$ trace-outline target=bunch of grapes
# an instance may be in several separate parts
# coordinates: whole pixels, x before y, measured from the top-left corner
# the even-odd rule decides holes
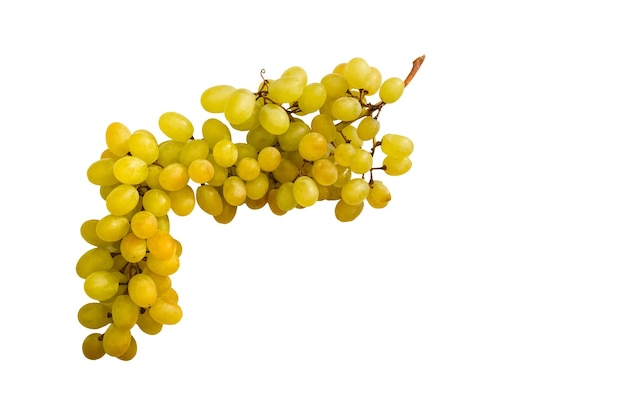
[[[202,92],[200,104],[211,116],[203,122],[200,139],[187,117],[175,112],[166,112],[158,119],[159,128],[166,138],[159,142],[152,132],[142,129],[132,131],[122,123],[114,122],[105,129],[106,148],[87,170],[88,181],[98,186],[108,212],[103,218],[86,220],[81,227],[81,236],[91,247],[78,260],[75,271],[83,280],[85,293],[91,300],[78,310],[78,320],[82,326],[95,331],[84,339],[82,349],[86,358],[94,360],[107,355],[128,361],[136,355],[137,343],[130,331],[136,326],[145,334],[156,335],[166,325],[177,324],[183,317],[177,293],[172,286],[171,276],[179,269],[182,246],[170,233],[169,215],[187,216],[197,206],[221,224],[229,223],[243,204],[254,210],[267,206],[276,215],[283,215],[293,209],[309,207],[322,200],[334,201],[336,218],[343,223],[357,218],[366,204],[375,209],[386,207],[391,198],[390,190],[376,174],[396,176],[406,173],[411,167],[412,140],[394,132],[380,135],[379,115],[383,107],[398,100],[424,60],[423,56],[414,61],[411,71],[405,79],[394,77],[383,79],[379,71],[358,57],[338,65],[318,82],[310,82],[304,69],[297,66],[288,68],[277,79],[262,79],[257,91],[226,85],[215,85]],[[233,131],[245,132],[245,141],[235,142],[232,136]]]

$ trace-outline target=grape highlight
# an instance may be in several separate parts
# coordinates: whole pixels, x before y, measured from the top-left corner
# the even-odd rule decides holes
[[[254,210],[266,208],[275,215],[282,216],[295,209],[309,208],[321,201],[333,201],[335,218],[341,222],[354,221],[366,206],[375,209],[385,208],[391,200],[390,190],[380,177],[404,175],[412,167],[413,140],[396,132],[382,132],[379,117],[384,106],[399,100],[425,59],[423,55],[414,61],[410,72],[404,79],[397,77],[383,78],[379,70],[359,56],[341,63],[318,81],[311,81],[303,67],[288,67],[277,79],[266,79],[262,70],[260,84],[257,89],[219,84],[208,88],[200,95],[200,105],[209,114],[199,130],[183,115],[173,111],[164,112],[157,121],[163,139],[159,142],[155,134],[144,129],[132,130],[120,122],[112,122],[105,131],[105,150],[87,169],[87,180],[98,187],[108,213],[100,218],[86,220],[81,226],[80,234],[89,247],[78,259],[75,272],[81,278],[88,300],[78,311],[78,323],[90,331],[82,345],[83,356],[93,361],[108,355],[126,362],[137,354],[137,341],[131,331],[137,329],[147,335],[157,335],[165,327],[178,323],[184,316],[171,277],[179,270],[182,245],[170,232],[169,215],[188,216],[197,206],[222,225],[231,222],[242,205]],[[245,140],[235,142],[234,135],[241,135]]]

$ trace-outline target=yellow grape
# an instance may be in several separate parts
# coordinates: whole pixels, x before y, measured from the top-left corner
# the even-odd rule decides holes
[[[260,125],[268,132],[274,135],[280,135],[286,132],[289,127],[290,121],[289,116],[283,107],[272,103],[267,103],[259,111],[259,119]]]
[[[123,294],[116,297],[111,307],[111,318],[116,327],[123,329],[131,329],[137,322],[139,314],[139,306],[134,303],[129,295]]]
[[[101,247],[93,248],[85,252],[78,260],[76,266],[76,271],[79,277],[85,278],[93,272],[103,270],[108,270],[112,268],[114,264],[113,258],[109,250]]]
[[[150,316],[157,322],[161,323],[165,325],[172,325],[178,323],[182,318],[182,310],[180,306],[176,303],[172,303],[164,300],[159,297],[149,311]]]
[[[382,101],[386,103],[392,103],[398,100],[401,96],[403,92],[405,86],[403,80],[397,77],[393,77],[385,80],[380,87],[379,96]]]
[[[312,130],[309,127],[305,122],[300,119],[294,119],[289,125],[287,131],[280,135],[278,135],[278,142],[280,146],[283,151],[293,151],[297,150],[300,140],[307,134]]]
[[[387,134],[382,137],[381,142],[381,150],[387,155],[394,158],[402,158],[407,157],[413,152],[414,146],[412,141],[408,138],[404,136],[395,134]]]
[[[205,141],[207,141],[211,150],[215,144],[221,140],[231,140],[231,133],[227,125],[218,119],[214,118],[209,118],[203,123],[202,130],[203,137]]]
[[[130,343],[127,349],[120,355],[116,357],[121,360],[126,361],[133,359],[136,355],[138,346],[136,340],[131,334],[131,338]]]
[[[356,119],[360,116],[362,109],[361,105],[357,99],[352,97],[338,97],[333,103],[331,108],[331,112],[334,118],[343,121],[351,121]]]
[[[186,216],[190,214],[195,206],[195,197],[193,189],[187,183],[183,188],[169,193],[171,202],[171,210],[179,216]]]
[[[104,333],[103,340],[103,348],[106,353],[111,356],[117,357],[123,354],[128,348],[131,342],[131,336],[130,329],[123,329],[118,327],[114,324],[110,324]]]
[[[151,277],[146,274],[140,273],[133,276],[128,282],[128,294],[131,299],[137,306],[147,308],[151,306],[156,301],[158,294],[156,285]]]
[[[153,319],[149,313],[149,310],[145,309],[138,315],[137,325],[143,332],[150,335],[154,335],[158,334],[162,330],[163,324],[158,322]]]
[[[130,222],[130,226],[133,233],[138,237],[143,239],[147,239],[155,234],[157,230],[158,222],[157,218],[152,212],[145,210],[137,212],[133,215]]]
[[[159,176],[159,182],[162,188],[167,191],[174,191],[182,189],[188,183],[189,179],[186,166],[180,162],[176,162],[171,164],[164,167]]]
[[[109,192],[106,198],[106,207],[111,214],[118,216],[122,216],[132,211],[136,207],[139,202],[140,197],[136,186],[125,184],[118,185]]]
[[[103,335],[99,333],[92,333],[87,336],[84,340],[82,344],[82,351],[84,355],[87,359],[94,360],[99,359],[105,355],[105,351],[103,345]]]
[[[283,211],[287,212],[291,210],[297,206],[297,202],[293,194],[293,188],[294,184],[291,182],[285,182],[278,188],[278,192],[276,196],[276,202],[278,207]]]
[[[175,243],[173,237],[167,232],[157,231],[154,235],[147,239],[147,248],[152,255],[158,258],[163,259],[169,259],[175,252]]]
[[[186,117],[179,113],[170,111],[162,114],[159,118],[158,123],[161,130],[166,136],[177,142],[185,142],[194,136],[193,135],[194,129],[192,124]]]
[[[312,206],[318,200],[319,194],[319,190],[315,181],[311,178],[307,176],[299,176],[293,183],[292,189],[293,197],[299,206],[306,207]]]
[[[196,200],[200,208],[207,213],[213,216],[216,216],[222,213],[223,209],[223,203],[221,195],[217,189],[210,185],[200,185],[196,190]]]
[[[315,161],[323,157],[327,153],[328,149],[328,144],[326,138],[322,134],[315,132],[310,132],[303,136],[300,141],[298,146],[298,150],[301,156],[306,160],[311,161]]]
[[[372,139],[376,136],[380,129],[380,122],[376,119],[371,116],[367,116],[361,120],[357,128],[357,134],[360,139],[364,141]]]
[[[247,196],[247,192],[245,183],[242,179],[237,176],[231,176],[226,179],[223,185],[222,193],[224,198],[230,205],[234,206],[238,206],[244,203]]]
[[[213,149],[213,153],[212,154],[213,158],[218,165],[222,167],[227,168],[234,165],[237,160],[238,156],[238,151],[237,147],[233,142],[229,140],[223,139],[216,143]]]
[[[216,85],[207,89],[202,93],[200,101],[203,109],[210,113],[223,113],[224,111],[226,101],[235,90],[235,87],[228,85]]]
[[[108,148],[113,154],[117,156],[121,156],[126,155],[129,151],[129,147],[128,142],[131,135],[130,131],[124,124],[117,122],[113,122],[107,127],[105,135],[105,140]]]
[[[127,155],[116,160],[113,166],[113,172],[117,180],[122,183],[135,185],[140,184],[145,181],[148,175],[148,166],[144,160],[134,156]]]
[[[337,181],[338,177],[338,172],[337,167],[335,163],[326,158],[322,158],[315,161],[312,167],[311,173],[314,180],[319,184],[325,186],[329,186],[333,184]]]
[[[98,302],[91,302],[82,306],[77,313],[79,323],[85,328],[96,329],[103,327],[111,322],[110,312],[111,314],[111,308],[105,304]]]
[[[247,121],[254,113],[256,105],[256,96],[250,90],[241,88],[234,91],[229,95],[225,102],[224,109],[224,115],[227,121],[233,125],[241,124]]]
[[[267,146],[260,150],[257,157],[260,169],[267,172],[271,172],[275,170],[279,165],[282,158],[279,150],[272,146]]]
[[[407,157],[399,158],[388,156],[383,159],[383,165],[385,168],[385,174],[392,176],[397,176],[402,175],[409,171],[412,166],[412,161]]]
[[[130,228],[130,222],[128,218],[124,216],[106,215],[97,222],[96,227],[96,234],[101,239],[108,242],[115,242],[122,239],[128,232]]]
[[[257,200],[261,199],[266,195],[269,188],[269,179],[267,175],[262,172],[253,179],[245,182],[246,194],[248,199]]]
[[[132,133],[128,142],[129,151],[131,155],[140,158],[147,164],[151,164],[157,160],[159,155],[159,147],[155,137],[151,132],[141,129]]]
[[[335,73],[330,73],[321,78],[321,83],[324,87],[326,91],[328,98],[336,98],[344,96],[349,89],[349,85],[347,80],[344,75],[339,74]]]
[[[357,205],[363,202],[367,197],[370,191],[369,185],[364,179],[360,178],[352,178],[347,184],[342,187],[341,193],[341,197],[343,201],[350,205]]]
[[[116,158],[103,158],[91,164],[87,171],[87,179],[93,184],[103,186],[110,186],[118,184],[120,181],[116,177],[113,170],[113,166],[117,160]]]
[[[188,169],[188,174],[190,179],[195,182],[201,184],[209,182],[213,178],[215,171],[213,164],[209,160],[205,159],[196,159],[189,164]]]
[[[298,107],[302,113],[306,114],[315,112],[320,109],[326,100],[327,96],[326,88],[324,86],[321,82],[317,82],[306,85],[301,96],[298,99]]]
[[[347,204],[344,200],[338,200],[335,207],[335,215],[338,220],[342,222],[348,222],[352,221],[358,217],[362,211],[364,207],[364,202],[354,205]]]
[[[201,159],[206,159],[209,153],[210,147],[208,141],[204,140],[190,140],[184,144],[179,153],[178,158],[180,163],[188,167],[194,160]]]
[[[100,301],[108,300],[117,293],[119,285],[117,277],[112,273],[108,271],[94,271],[85,278],[84,285],[84,292],[92,299]]]
[[[245,181],[249,181],[254,179],[260,174],[261,168],[258,160],[252,157],[243,157],[237,164],[236,169],[236,173],[238,177]]]
[[[171,199],[166,191],[159,189],[151,189],[146,192],[143,196],[142,201],[143,208],[151,213],[158,218],[167,214],[171,208]]]
[[[297,101],[304,91],[305,83],[303,83],[301,77],[289,76],[284,76],[273,81],[269,84],[268,91],[268,97],[277,104],[289,103]]]
[[[360,89],[364,88],[367,84],[368,78],[370,74],[370,67],[366,60],[359,57],[355,57],[350,60],[346,63],[345,70],[345,76],[348,83],[351,88]]]
[[[350,163],[349,168],[355,173],[360,174],[364,174],[369,171],[372,167],[373,163],[373,158],[371,153],[363,149],[357,149],[354,157]]]

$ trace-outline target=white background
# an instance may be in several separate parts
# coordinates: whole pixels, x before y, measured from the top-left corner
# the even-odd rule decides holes
[[[626,416],[625,149],[626,96],[623,15],[612,1],[441,2],[361,1],[304,2],[252,1],[191,2],[45,1],[4,2],[0,7],[0,90],[2,263],[0,361],[0,415],[88,415],[331,416]],[[338,64],[360,55],[387,76],[405,77],[414,58],[424,53],[427,60],[399,102],[384,108],[380,118],[383,131],[403,134],[414,139],[413,169],[403,177],[385,178],[394,200],[383,210],[368,209],[352,224],[335,221],[332,203],[324,203],[280,217],[243,207],[230,225],[220,225],[198,209],[187,218],[172,218],[172,232],[184,247],[180,270],[171,277],[185,313],[182,321],[149,338],[136,331],[140,352],[130,363],[107,357],[95,362],[84,359],[79,346],[88,331],[78,324],[75,311],[88,300],[73,267],[88,246],[79,238],[80,223],[106,214],[98,189],[87,181],[85,171],[104,148],[104,130],[112,120],[158,133],[159,114],[171,110],[185,114],[199,128],[207,116],[198,102],[203,90],[218,83],[256,89],[261,68],[271,79],[293,64],[306,68],[311,80],[318,80]]]

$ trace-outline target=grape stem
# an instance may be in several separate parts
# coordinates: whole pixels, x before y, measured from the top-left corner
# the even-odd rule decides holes
[[[412,68],[410,72],[405,79],[404,83],[405,87],[409,84],[416,74],[425,59],[425,55],[422,55],[414,60]]]

